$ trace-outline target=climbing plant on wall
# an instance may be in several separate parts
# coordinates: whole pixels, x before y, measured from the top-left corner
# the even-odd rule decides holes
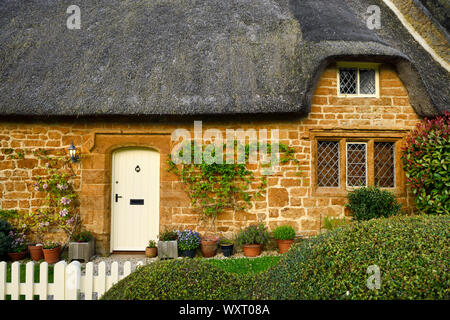
[[[176,174],[186,186],[192,207],[199,210],[203,219],[210,218],[213,225],[217,215],[227,209],[236,210],[246,210],[250,207],[252,199],[262,196],[266,189],[267,183],[267,175],[271,173],[270,161],[260,164],[261,175],[256,176],[254,171],[248,168],[248,159],[263,146],[267,154],[271,154],[272,144],[242,144],[234,141],[234,154],[226,153],[226,144],[223,144],[222,154],[216,155],[217,149],[211,149],[209,145],[198,146],[195,142],[190,142],[190,156],[181,163],[175,163],[172,154],[168,162],[170,171]],[[299,161],[294,157],[294,149],[283,144],[277,144],[279,154],[275,154],[280,165],[291,162],[297,165]],[[201,161],[195,161],[196,151],[200,150],[204,156],[205,150],[209,158],[222,159],[221,163],[208,161],[208,157],[201,157]],[[182,158],[186,148],[180,148],[177,157]],[[257,188],[252,188],[253,183],[257,183]],[[232,163],[227,162],[231,157]],[[241,157],[241,161],[237,161]]]
[[[51,156],[47,154],[46,150],[40,149],[34,153],[41,161],[46,171],[46,175],[35,177],[36,181],[33,186],[36,191],[41,191],[46,193],[46,202],[39,211],[35,214],[36,218],[35,227],[40,235],[42,230],[52,228],[64,231],[66,238],[63,248],[67,245],[71,238],[72,234],[76,231],[79,226],[80,222],[78,207],[78,197],[73,185],[73,178],[77,176],[73,170],[70,157],[66,155],[56,156]]]
[[[73,182],[76,175],[73,170],[70,158],[63,153],[62,155],[48,155],[46,150],[42,149],[33,151],[34,156],[40,160],[40,167],[46,172],[41,176],[36,176],[32,178],[36,181],[33,186],[35,192],[45,192],[45,197],[44,201],[39,208],[28,211],[12,209],[8,210],[0,209],[0,218],[7,220],[13,226],[16,231],[26,234],[29,239],[39,243],[49,236],[49,232],[56,231],[62,231],[66,236],[63,246],[63,250],[68,243],[72,235],[77,229],[80,223],[78,208],[78,203],[77,194],[74,189]],[[6,149],[2,151],[12,159],[23,159],[25,153],[20,150]]]

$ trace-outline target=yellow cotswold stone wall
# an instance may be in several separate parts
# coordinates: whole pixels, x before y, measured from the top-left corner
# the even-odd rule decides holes
[[[76,174],[75,187],[79,192],[81,218],[85,228],[93,232],[97,240],[97,250],[101,253],[109,252],[110,227],[111,153],[118,148],[132,146],[152,147],[161,153],[160,231],[167,227],[196,229],[202,233],[212,232],[208,223],[200,223],[198,214],[190,206],[185,187],[174,174],[168,172],[166,161],[173,145],[170,134],[177,128],[192,130],[194,120],[203,120],[203,132],[209,128],[217,128],[225,132],[226,128],[239,129],[278,129],[281,142],[295,148],[295,157],[300,161],[301,175],[297,177],[297,166],[293,164],[282,165],[279,172],[268,178],[267,194],[253,203],[249,212],[224,212],[218,216],[213,232],[230,236],[241,228],[258,221],[266,223],[270,229],[282,224],[292,225],[298,233],[306,236],[316,234],[323,225],[324,216],[342,217],[348,214],[344,208],[346,193],[332,193],[322,192],[315,187],[314,140],[323,135],[342,135],[351,137],[384,136],[402,138],[420,120],[410,105],[406,91],[392,66],[380,65],[380,98],[337,98],[337,66],[329,66],[322,75],[313,97],[310,114],[305,118],[290,116],[208,118],[200,117],[161,121],[128,119],[116,120],[94,118],[79,120],[21,120],[4,118],[0,120],[0,208],[7,209],[31,210],[42,205],[43,194],[33,190],[34,176],[44,174],[41,169],[36,168],[40,161],[32,153],[38,148],[47,149],[50,153],[65,152],[72,141],[84,154],[82,161],[73,165]],[[395,191],[406,212],[413,211],[413,201],[403,182],[401,170],[397,180],[401,185]],[[4,150],[9,148],[24,151],[24,159],[9,159]]]

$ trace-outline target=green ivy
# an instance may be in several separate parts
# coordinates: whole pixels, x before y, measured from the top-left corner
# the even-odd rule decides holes
[[[225,152],[227,144],[223,144],[223,151],[224,159],[223,163],[207,163],[203,158],[201,163],[195,163],[195,152],[207,150],[208,145],[203,145],[202,149],[193,142],[191,144],[191,163],[187,163],[175,164],[171,155],[168,161],[169,167],[168,171],[175,173],[188,188],[188,193],[191,200],[191,205],[200,210],[204,217],[212,218],[213,222],[216,216],[225,209],[240,210],[246,210],[254,197],[260,197],[266,191],[267,181],[266,175],[271,173],[268,168],[270,164],[261,164],[261,167],[265,167],[265,173],[257,180],[253,172],[248,169],[246,165],[252,152],[256,152],[262,145],[258,143],[241,145],[234,141],[235,148],[238,152],[232,155],[236,160],[240,153],[244,156],[244,161],[235,161],[231,164],[225,162],[228,156]],[[294,157],[295,149],[282,144],[278,144],[280,156],[279,162],[281,165],[291,162],[298,163],[299,161]],[[258,180],[258,185],[257,191],[252,194],[249,186]],[[266,144],[267,154],[271,154],[272,144]],[[179,157],[183,157],[183,150],[180,150]],[[211,157],[215,157],[215,151],[211,151]]]

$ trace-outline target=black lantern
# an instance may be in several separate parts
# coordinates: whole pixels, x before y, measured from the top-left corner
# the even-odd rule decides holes
[[[68,149],[69,153],[69,155],[73,163],[77,162],[79,160],[79,156],[77,156],[76,152],[76,148],[73,143],[73,141],[71,145],[70,145]]]

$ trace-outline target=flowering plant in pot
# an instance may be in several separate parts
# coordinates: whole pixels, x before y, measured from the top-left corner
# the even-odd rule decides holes
[[[186,229],[178,233],[178,247],[181,252],[181,256],[193,258],[195,255],[196,249],[200,246],[201,240],[201,236],[198,232]]]
[[[251,225],[244,229],[239,232],[236,238],[236,243],[242,246],[245,256],[252,257],[258,256],[261,252],[262,246],[268,242],[269,238],[269,233],[266,228],[262,223],[258,225]]]
[[[25,234],[17,232],[11,229],[8,235],[10,239],[10,247],[8,251],[8,255],[12,261],[16,261],[21,260],[25,258],[27,253],[27,246],[25,242],[26,238]]]
[[[218,239],[218,237],[214,236],[203,236],[201,240],[201,250],[203,257],[212,257],[216,255]]]
[[[146,256],[150,258],[156,257],[157,253],[157,251],[156,242],[154,240],[150,240],[147,247],[146,246],[145,252]]]
[[[276,239],[277,243],[280,253],[284,253],[288,251],[294,241],[295,237],[295,231],[293,227],[291,226],[286,225],[282,225],[274,229],[273,233],[273,237]]]
[[[80,231],[73,233],[71,239],[73,240],[69,244],[69,260],[78,259],[82,259],[86,262],[90,260],[90,258],[94,255],[95,251],[95,239],[90,231],[84,230],[85,231]]]
[[[61,249],[61,245],[57,242],[48,241],[44,242],[43,247],[44,258],[47,263],[52,264],[58,262]]]
[[[232,239],[222,238],[219,240],[219,244],[221,248],[223,255],[227,257],[231,256],[233,253],[233,249],[234,247]]]
[[[178,243],[177,241],[178,235],[177,231],[173,230],[165,230],[157,237],[159,238],[158,245],[158,256],[160,259],[169,258],[177,258],[178,256]]]

